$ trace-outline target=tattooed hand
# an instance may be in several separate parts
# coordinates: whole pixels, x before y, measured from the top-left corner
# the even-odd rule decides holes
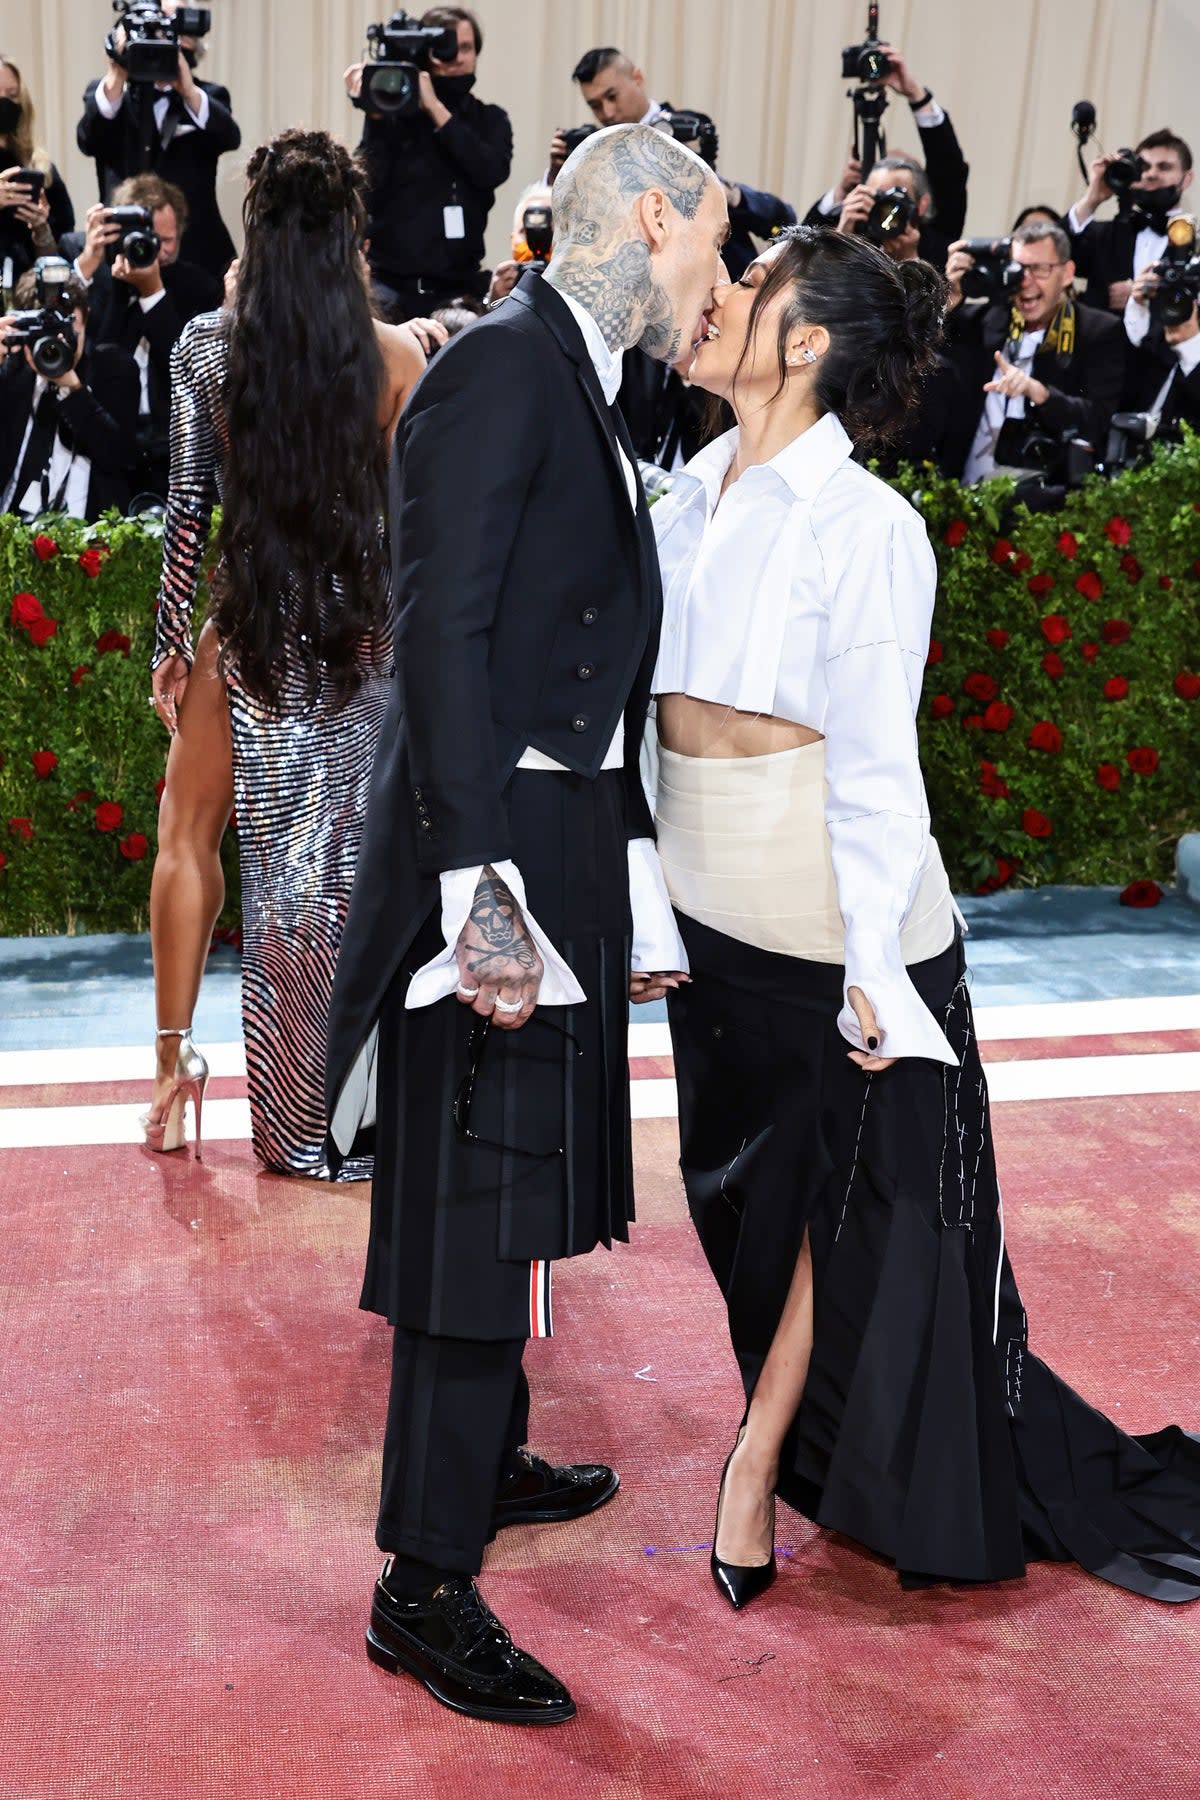
[[[459,976],[458,1001],[492,1020],[494,1027],[512,1030],[524,1024],[534,1011],[544,966],[512,891],[489,864],[482,870],[468,919],[460,933],[456,948]],[[519,1010],[504,1010],[521,1001]]]

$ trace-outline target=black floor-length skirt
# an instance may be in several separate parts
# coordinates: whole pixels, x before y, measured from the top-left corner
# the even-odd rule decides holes
[[[1173,1426],[1149,1436],[1129,1437],[1079,1397],[1028,1349],[1025,1314],[1007,1255],[983,1076],[959,943],[909,972],[962,1061],[958,1069],[915,1057],[869,1077],[850,1061],[837,1025],[844,970],[757,950],[680,915],[694,980],[669,1000],[679,1098],[682,1170],[691,1216],[727,1303],[731,1336],[747,1395],[751,1394],[780,1318],[806,1228],[814,1275],[814,1345],[804,1397],[784,1448],[777,1492],[783,1500],[819,1524],[845,1533],[893,1562],[905,1583],[1011,1579],[1035,1559],[1073,1560],[1107,1581],[1167,1602],[1200,1598],[1200,1439]]]

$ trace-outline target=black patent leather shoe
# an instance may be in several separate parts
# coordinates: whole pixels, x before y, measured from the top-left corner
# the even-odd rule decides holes
[[[386,1589],[382,1575],[376,1584],[366,1642],[368,1659],[394,1675],[404,1671],[414,1676],[440,1703],[462,1714],[493,1722],[536,1725],[563,1723],[575,1716],[576,1706],[567,1688],[529,1654],[518,1648],[466,1575],[447,1577],[430,1598],[412,1602],[397,1601]]]
[[[771,1557],[764,1564],[748,1565],[736,1565],[724,1562],[717,1555],[716,1545],[719,1534],[727,1473],[733,1456],[741,1442],[744,1431],[743,1427],[724,1466],[719,1487],[713,1545],[710,1557],[710,1570],[717,1590],[735,1610],[741,1610],[770,1587],[776,1577],[776,1564],[773,1551]]]
[[[502,1483],[497,1495],[493,1520],[494,1530],[518,1524],[568,1521],[587,1515],[609,1501],[619,1488],[619,1475],[606,1465],[581,1464],[556,1466],[524,1450],[518,1453],[514,1469]]]

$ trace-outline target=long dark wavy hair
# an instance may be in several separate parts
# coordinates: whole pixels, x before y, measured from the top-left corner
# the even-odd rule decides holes
[[[360,255],[366,221],[364,172],[349,152],[323,132],[291,129],[253,152],[244,204],[245,248],[239,264],[223,396],[229,434],[213,613],[226,661],[249,691],[271,705],[297,677],[311,705],[324,673],[341,701],[359,686],[358,644],[387,624],[387,575],[382,523],[386,486],[386,451],[378,417],[384,372]]]

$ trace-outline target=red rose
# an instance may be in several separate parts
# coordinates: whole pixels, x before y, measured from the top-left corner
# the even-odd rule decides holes
[[[1014,554],[1010,561],[1010,568],[1014,574],[1024,574],[1032,565],[1032,557],[1026,552],[1022,551]]]
[[[1130,625],[1125,621],[1117,619],[1112,619],[1105,622],[1101,630],[1101,636],[1105,644],[1112,645],[1118,645],[1124,642],[1129,638],[1131,631]]]
[[[1158,769],[1160,759],[1158,750],[1149,746],[1132,747],[1128,752],[1126,760],[1132,772],[1141,775],[1151,775]]]
[[[997,682],[990,676],[982,672],[973,672],[964,679],[963,690],[968,696],[981,703],[986,703],[996,698],[999,690]]]
[[[1101,763],[1096,770],[1096,781],[1099,786],[1107,791],[1114,792],[1118,790],[1121,778],[1119,769],[1111,763]]]
[[[977,730],[983,728],[984,724],[983,716],[977,713],[973,713],[964,716],[962,722],[962,728],[965,730]]]
[[[985,760],[981,764],[980,788],[983,794],[991,798],[1010,798],[1010,790],[1007,783],[998,774],[995,765]]]
[[[0,852],[0,872],[7,866],[7,856],[2,852]]]
[[[1129,523],[1123,517],[1113,516],[1106,524],[1104,528],[1105,534],[1109,541],[1115,546],[1123,548],[1129,543],[1132,535]]]
[[[948,547],[956,548],[962,544],[968,534],[969,529],[966,521],[960,518],[951,522],[945,531],[943,540]]]
[[[931,639],[928,650],[926,661],[926,666],[930,666],[941,661],[944,655],[944,647],[940,642]]]
[[[1090,663],[1094,663],[1098,655],[1098,645],[1093,642],[1085,642],[1081,647],[1081,655],[1084,661]]]
[[[1028,591],[1036,598],[1041,598],[1055,587],[1056,583],[1053,577],[1044,573],[1031,576],[1027,583]]]
[[[1040,721],[1033,726],[1028,741],[1030,748],[1055,755],[1061,751],[1063,740],[1061,730],[1050,721]]]
[[[1120,894],[1119,903],[1125,906],[1142,909],[1155,906],[1159,903],[1163,896],[1163,890],[1154,880],[1142,879],[1130,883]]]
[[[32,547],[37,558],[42,561],[49,560],[58,554],[58,546],[55,540],[45,534],[38,534],[34,538]]]
[[[112,832],[120,826],[123,820],[123,808],[118,802],[101,802],[95,809],[95,823],[98,830],[104,833]]]
[[[1186,671],[1182,671],[1174,677],[1173,685],[1175,692],[1182,698],[1186,700],[1193,700],[1200,696],[1200,675]]]
[[[1067,559],[1074,560],[1078,552],[1078,541],[1070,531],[1063,531],[1056,541],[1056,549]]]
[[[26,842],[31,841],[34,835],[32,821],[27,817],[13,817],[8,820],[8,828],[10,835],[17,837]]]
[[[1051,820],[1037,809],[1030,808],[1025,810],[1022,816],[1022,825],[1026,834],[1034,838],[1048,838],[1052,833],[1053,828]]]
[[[985,709],[982,722],[985,728],[994,732],[1003,732],[1008,729],[1014,716],[1014,708],[998,700],[990,703]]]
[[[58,627],[57,623],[54,619],[43,617],[33,621],[29,629],[29,634],[34,645],[38,647],[43,647],[56,635]]]
[[[1041,624],[1042,635],[1050,645],[1057,646],[1070,639],[1073,634],[1068,621],[1063,615],[1053,614],[1042,617]]]
[[[139,861],[145,857],[148,847],[148,840],[145,835],[134,831],[120,841],[119,848],[121,855],[129,861]]]
[[[987,631],[986,640],[991,647],[998,650],[1004,649],[1010,641],[1010,633],[998,627]]]
[[[955,703],[949,695],[943,693],[934,696],[930,705],[930,715],[935,720],[939,720],[949,717],[954,711]]]
[[[79,810],[80,805],[91,800],[93,796],[91,790],[78,790],[72,800],[67,803],[66,810],[74,813]]]
[[[1018,859],[997,856],[994,873],[975,889],[976,894],[988,894],[994,892],[1009,881],[1019,866]]]
[[[59,760],[55,752],[43,750],[32,754],[32,763],[37,777],[42,780],[47,779],[57,766]]]
[[[1045,654],[1042,659],[1042,666],[1047,675],[1054,679],[1060,678],[1065,672],[1065,665],[1062,658],[1054,650]]]
[[[1088,570],[1075,579],[1074,587],[1086,599],[1090,601],[1097,601],[1103,593],[1103,583],[1095,570]]]
[[[1127,696],[1129,689],[1129,683],[1126,678],[1119,676],[1114,676],[1105,681],[1103,689],[1104,697],[1111,701],[1122,699]]]
[[[1128,553],[1120,558],[1120,568],[1131,584],[1136,584],[1141,578],[1144,572],[1142,566],[1133,555]]]
[[[13,625],[18,628],[28,630],[33,623],[44,616],[44,610],[39,600],[31,593],[24,592],[14,595],[11,606],[10,618]]]
[[[989,552],[990,559],[998,565],[1006,566],[1014,552],[1014,547],[1008,539],[1000,538],[994,544]]]
[[[99,575],[102,564],[102,556],[100,551],[94,547],[88,549],[81,554],[78,559],[79,566],[88,577],[95,578]]]
[[[89,665],[81,665],[71,672],[70,680],[72,685],[79,686],[91,671]]]
[[[119,652],[127,658],[130,652],[130,641],[128,637],[110,628],[99,636],[95,643],[96,652],[100,654]]]
[[[1163,574],[1158,577],[1158,586],[1160,590],[1169,591],[1173,588],[1173,580],[1171,576],[1167,574]]]

